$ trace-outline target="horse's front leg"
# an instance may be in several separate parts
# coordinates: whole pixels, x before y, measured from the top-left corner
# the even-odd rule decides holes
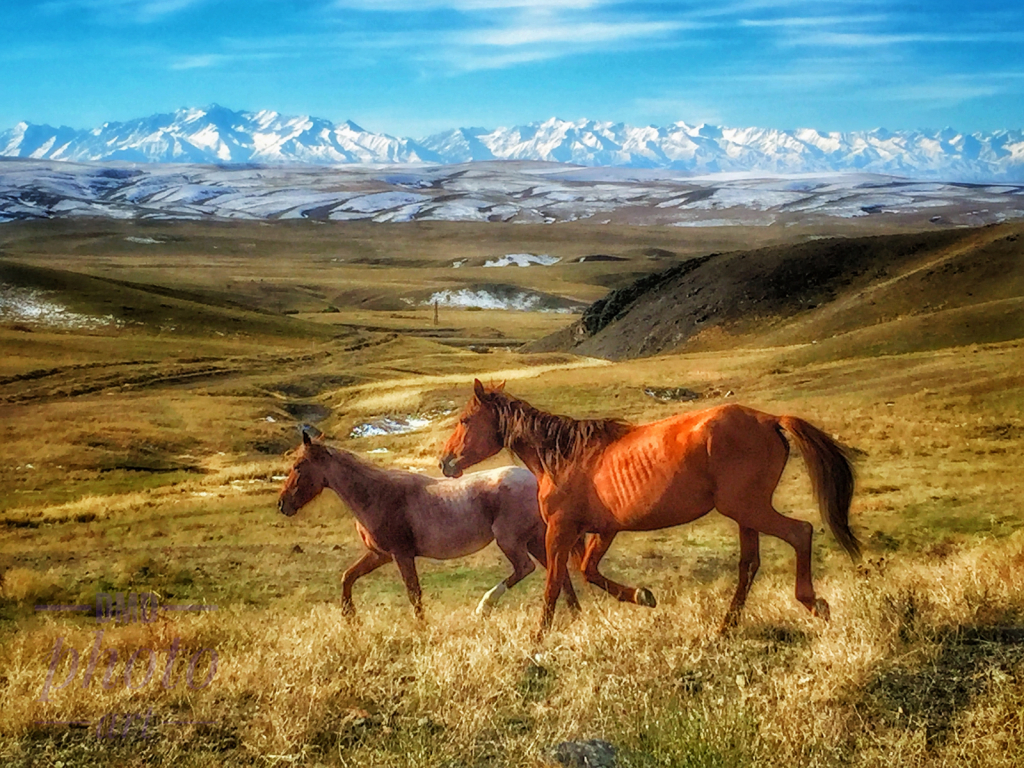
[[[392,560],[391,556],[371,550],[366,553],[344,573],[342,583],[342,612],[348,615],[354,613],[354,607],[352,599],[352,588],[356,580],[368,574]]]
[[[655,598],[649,589],[625,586],[609,579],[599,572],[598,567],[601,560],[613,542],[617,532],[613,532],[592,536],[587,544],[581,567],[585,578],[588,582],[597,586],[623,602],[629,602],[648,607],[655,607],[657,603]]]
[[[422,594],[415,565],[415,560],[413,556],[400,556],[396,554],[394,558],[399,569],[415,614],[418,620],[423,618],[422,598]]]
[[[581,534],[579,529],[567,520],[564,514],[547,515],[548,522],[545,540],[546,549],[547,569],[544,598],[545,602],[541,620],[537,635],[538,639],[542,638],[552,624],[557,601],[567,576],[567,563],[570,550]]]
[[[544,531],[540,531],[528,545],[529,553],[547,570],[547,562]],[[570,577],[570,569],[567,565],[565,580],[562,586],[566,596],[567,605],[574,614],[579,614],[582,610]],[[569,559],[577,565],[582,562],[583,547],[581,538],[571,547]]]

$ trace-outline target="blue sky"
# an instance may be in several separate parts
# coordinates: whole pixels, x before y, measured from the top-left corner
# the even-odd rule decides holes
[[[954,128],[966,131],[1024,127],[1024,4],[1020,0],[899,3],[879,0],[757,0],[629,2],[587,0],[0,0],[0,130],[21,120],[80,128],[215,102],[235,110],[267,109],[356,122],[370,130],[416,138],[455,126],[500,127],[556,117],[664,125],[676,121],[782,128],[812,127],[827,130]]]

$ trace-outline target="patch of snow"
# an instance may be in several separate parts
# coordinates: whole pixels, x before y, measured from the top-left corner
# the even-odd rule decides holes
[[[711,197],[680,206],[681,208],[689,210],[710,210],[739,207],[762,211],[795,203],[808,197],[805,193],[759,189],[722,188],[717,190]]]
[[[571,313],[574,309],[567,307],[541,307],[544,296],[540,294],[524,290],[515,291],[500,295],[485,289],[459,289],[457,290],[446,290],[434,293],[422,304],[431,306],[435,301],[443,305],[466,308]]]
[[[19,322],[65,329],[94,329],[109,326],[120,326],[121,322],[110,315],[100,317],[71,312],[67,307],[49,298],[47,292],[0,283],[0,320],[7,322]]]
[[[374,213],[425,202],[431,200],[429,196],[405,192],[382,192],[354,198],[342,205],[341,210],[360,213]]]
[[[506,255],[497,259],[485,262],[484,267],[505,267],[509,266],[528,267],[535,264],[543,266],[549,266],[559,262],[561,257],[555,257],[545,254],[515,253]]]
[[[713,227],[740,226],[771,226],[775,221],[775,216],[768,216],[749,219],[723,219],[719,218],[709,219],[703,219],[673,222],[669,226],[694,228]]]
[[[353,438],[393,435],[409,433],[425,427],[431,423],[430,419],[412,415],[396,416],[381,417],[354,427],[350,432],[349,436]]]
[[[163,241],[154,238],[144,237],[129,236],[124,238],[126,241],[139,244],[161,244]]]

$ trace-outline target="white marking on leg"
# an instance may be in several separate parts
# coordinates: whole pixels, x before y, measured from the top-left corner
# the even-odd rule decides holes
[[[497,604],[507,590],[506,583],[502,581],[486,593],[481,600],[476,610],[476,614],[479,616],[487,615]]]

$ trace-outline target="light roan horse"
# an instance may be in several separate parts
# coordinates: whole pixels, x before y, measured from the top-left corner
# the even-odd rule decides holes
[[[601,575],[597,566],[619,532],[662,529],[696,520],[713,509],[738,522],[741,548],[738,586],[724,620],[723,632],[736,623],[759,565],[759,533],[769,534],[788,542],[796,552],[796,599],[814,614],[828,620],[829,605],[815,594],[811,578],[812,524],[783,517],[771,503],[788,457],[791,438],[804,458],[821,514],[843,548],[856,559],[861,548],[847,521],[855,481],[847,450],[821,430],[795,416],[775,416],[731,403],[638,426],[616,419],[578,420],[541,411],[503,391],[504,385],[485,387],[476,379],[473,394],[442,452],[441,469],[447,477],[459,477],[464,469],[508,447],[538,477],[541,512],[547,522],[546,547],[549,564],[540,634],[550,626],[571,547],[582,537],[591,533],[580,568],[588,581],[623,601],[654,607],[657,601],[648,589],[623,586]]]
[[[397,565],[417,616],[422,617],[421,591],[414,558],[425,557],[442,560],[470,555],[495,541],[513,566],[513,574],[488,591],[477,606],[478,614],[488,613],[506,591],[536,569],[530,555],[545,565],[545,526],[538,509],[536,480],[528,470],[512,466],[473,474],[459,480],[439,480],[409,472],[382,469],[348,452],[313,441],[303,430],[303,443],[280,493],[278,507],[283,514],[291,516],[329,487],[347,504],[356,519],[357,530],[368,551],[344,573],[342,584],[342,609],[347,613],[353,612],[352,589],[354,581],[393,560]],[[579,605],[566,573],[565,585],[570,606],[578,611]]]

